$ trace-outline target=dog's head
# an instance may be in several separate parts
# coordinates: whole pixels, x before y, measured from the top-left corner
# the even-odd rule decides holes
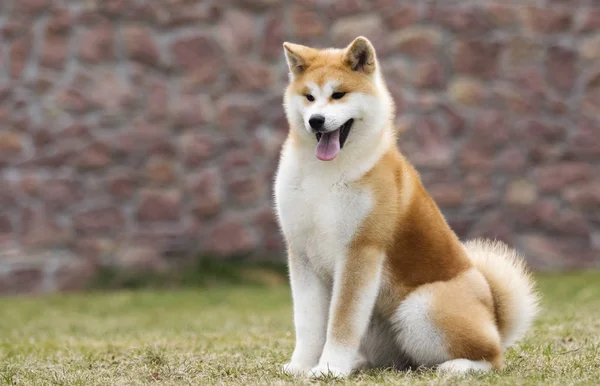
[[[344,147],[359,146],[362,141],[370,137],[379,135],[387,128],[393,115],[393,103],[381,77],[374,47],[365,37],[358,37],[344,49],[327,49],[321,50],[285,42],[283,46],[290,73],[290,82],[285,93],[284,104],[288,120],[292,129],[301,137],[314,143],[316,147],[316,155],[320,160],[329,161],[334,159]]]

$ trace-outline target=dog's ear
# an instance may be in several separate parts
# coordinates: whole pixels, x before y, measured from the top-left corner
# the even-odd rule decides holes
[[[312,54],[313,49],[302,45],[285,42],[283,45],[285,55],[288,66],[292,75],[296,76],[301,74],[305,71],[309,64]]]
[[[376,68],[376,56],[374,47],[368,39],[362,36],[358,36],[346,49],[346,52],[344,56],[344,63],[354,71],[358,71],[367,74],[372,74]]]

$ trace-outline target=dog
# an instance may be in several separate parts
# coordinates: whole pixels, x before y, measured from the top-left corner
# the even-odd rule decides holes
[[[282,147],[274,188],[276,212],[287,249],[295,329],[295,347],[290,362],[283,366],[284,373],[317,377],[325,375],[343,377],[363,368],[423,366],[451,372],[488,371],[503,369],[503,352],[526,333],[538,311],[538,297],[533,280],[518,252],[497,241],[473,240],[462,243],[451,229],[434,201],[426,191],[416,170],[398,150],[394,124],[395,106],[382,76],[374,47],[369,40],[361,36],[343,49],[318,49],[286,42],[283,46],[289,70],[289,84],[285,90],[284,107],[289,126],[289,134]]]

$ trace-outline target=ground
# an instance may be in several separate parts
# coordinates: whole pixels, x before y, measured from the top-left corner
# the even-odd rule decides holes
[[[286,286],[271,280],[272,285],[241,284],[191,289],[141,290],[28,297],[0,298],[0,383],[11,384],[109,385],[166,384],[289,384],[314,383],[280,374],[280,367],[289,357],[293,349],[293,334],[290,292]],[[343,381],[321,380],[316,383],[417,385],[446,384],[467,385],[496,384],[593,385],[600,381],[600,271],[575,274],[547,274],[538,276],[543,299],[543,312],[534,327],[523,341],[507,352],[507,365],[504,371],[488,375],[440,376],[431,371],[398,372],[391,370],[370,370]]]

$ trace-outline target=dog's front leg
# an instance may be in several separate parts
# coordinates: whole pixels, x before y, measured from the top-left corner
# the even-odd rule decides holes
[[[296,338],[296,345],[290,362],[284,365],[283,370],[287,373],[298,375],[307,375],[311,368],[317,364],[322,352],[326,337],[327,320],[330,297],[330,291],[325,284],[317,275],[306,257],[289,252],[288,256],[294,313],[294,319]]]
[[[338,377],[349,375],[361,360],[359,352],[360,342],[368,327],[379,290],[384,254],[381,250],[369,247],[354,248],[337,267],[334,281],[333,294],[329,312],[330,316],[327,328],[327,339],[318,365],[310,371],[313,376],[332,375]]]

